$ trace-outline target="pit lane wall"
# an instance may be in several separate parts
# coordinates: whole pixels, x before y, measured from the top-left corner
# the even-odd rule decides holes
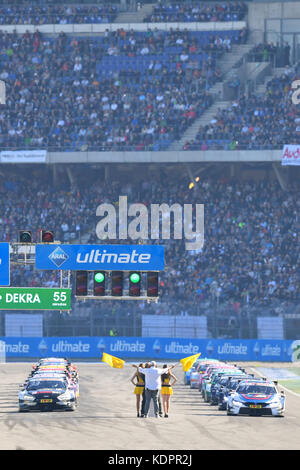
[[[168,338],[118,337],[46,337],[42,338],[10,337],[0,337],[0,341],[5,342],[5,352],[7,360],[38,358],[50,356],[59,357],[67,357],[71,359],[96,360],[101,360],[103,351],[107,353],[120,358],[132,360],[136,359],[147,360],[165,360],[178,361],[182,358],[199,353],[204,358],[216,358],[221,360],[238,361],[289,362],[300,360],[300,340],[270,340],[208,339]]]

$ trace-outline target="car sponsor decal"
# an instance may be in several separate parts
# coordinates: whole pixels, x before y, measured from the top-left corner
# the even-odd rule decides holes
[[[269,400],[272,396],[272,394],[267,395],[257,394],[251,394],[247,395],[241,394],[242,397],[247,400],[256,400],[254,401],[261,400]]]

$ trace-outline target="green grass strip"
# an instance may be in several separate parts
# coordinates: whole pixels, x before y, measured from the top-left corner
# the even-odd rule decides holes
[[[296,393],[300,394],[300,380],[296,379],[288,379],[284,380],[280,380],[279,383],[288,389]]]
[[[287,369],[300,377],[300,369],[299,367],[297,368],[292,367],[292,368]]]

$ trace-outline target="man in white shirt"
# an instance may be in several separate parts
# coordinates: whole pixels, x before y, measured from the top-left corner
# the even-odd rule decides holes
[[[168,373],[175,365],[171,366],[167,368],[158,368],[156,362],[152,360],[150,368],[140,368],[135,365],[132,366],[137,368],[140,373],[144,374],[145,378],[145,398],[146,400],[144,413],[144,417],[147,418],[150,406],[151,398],[153,401],[155,417],[158,418],[159,416],[158,395],[161,389],[161,375]]]

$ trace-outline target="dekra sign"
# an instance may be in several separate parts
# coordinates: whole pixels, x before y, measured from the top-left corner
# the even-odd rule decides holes
[[[33,295],[32,293],[6,293],[5,298],[5,302],[8,303],[18,303],[16,304],[22,303],[26,304],[30,303],[34,304],[35,303],[41,303],[39,295],[37,293]],[[2,296],[0,296],[0,300],[2,300]]]

